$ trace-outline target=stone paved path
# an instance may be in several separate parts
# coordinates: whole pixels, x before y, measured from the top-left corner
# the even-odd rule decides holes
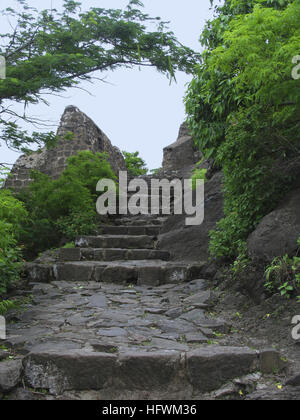
[[[62,249],[54,262],[29,264],[28,273],[31,280],[31,302],[22,313],[11,314],[8,329],[8,337],[4,344],[14,350],[15,360],[0,363],[0,391],[8,392],[22,381],[24,386],[58,396],[70,392],[98,392],[97,398],[123,398],[127,397],[144,398],[174,397],[183,398],[200,398],[203,394],[216,390],[234,378],[270,369],[269,360],[276,365],[278,357],[274,352],[259,352],[248,348],[217,346],[218,337],[231,332],[231,326],[225,320],[213,318],[212,309],[218,296],[209,290],[205,281],[197,277],[200,269],[197,264],[191,265],[169,261],[169,252],[155,250],[157,235],[159,231],[159,218],[151,219],[152,224],[143,225],[144,218],[124,219],[124,225],[103,228],[100,236],[78,238],[76,249]]]

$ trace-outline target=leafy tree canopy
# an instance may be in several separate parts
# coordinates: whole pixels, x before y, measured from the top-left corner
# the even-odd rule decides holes
[[[141,11],[142,3],[138,0],[131,0],[124,10],[114,9],[92,8],[86,12],[82,10],[81,3],[71,0],[64,0],[62,12],[52,9],[39,11],[29,6],[26,0],[16,0],[21,12],[9,7],[0,13],[8,17],[13,29],[9,32],[0,34],[0,55],[5,56],[7,67],[5,80],[0,80],[0,125],[2,132],[1,139],[12,149],[25,151],[33,144],[53,144],[55,137],[53,133],[48,135],[35,133],[31,136],[19,130],[16,122],[19,117],[27,121],[35,122],[34,118],[26,115],[26,108],[29,104],[46,103],[45,94],[58,93],[67,88],[77,86],[84,80],[92,81],[97,73],[116,69],[120,67],[151,66],[169,77],[170,81],[175,78],[176,70],[191,72],[197,56],[192,50],[182,45],[168,29],[167,24],[159,18],[153,18]],[[24,104],[24,115],[17,115],[10,106],[12,102]]]
[[[146,175],[148,171],[147,166],[146,168],[146,163],[139,155],[139,151],[131,153],[129,152],[124,151],[121,153],[123,153],[125,160],[126,165],[128,169],[129,174],[134,177],[135,176]]]

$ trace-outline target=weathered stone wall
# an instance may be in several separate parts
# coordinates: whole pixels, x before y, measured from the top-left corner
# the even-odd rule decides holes
[[[30,172],[32,169],[40,171],[50,176],[54,179],[58,178],[66,166],[67,159],[71,156],[76,154],[80,151],[86,150],[94,152],[106,152],[108,155],[108,159],[113,169],[117,174],[119,170],[126,170],[125,161],[119,149],[113,146],[107,136],[97,127],[93,121],[77,108],[72,105],[66,108],[61,120],[57,133],[60,138],[56,146],[50,150],[44,149],[40,152],[36,152],[28,156],[23,155],[18,159],[13,168],[10,175],[5,184],[5,188],[11,188],[18,191],[27,186],[30,182]],[[63,138],[68,132],[72,132],[75,137],[71,140]]]

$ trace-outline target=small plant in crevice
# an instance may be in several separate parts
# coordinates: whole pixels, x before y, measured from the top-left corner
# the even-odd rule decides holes
[[[26,309],[25,306],[28,305],[32,304],[32,296],[25,296],[27,297],[23,297],[14,299],[7,299],[0,301],[0,314],[1,316],[5,316],[7,312],[11,311],[12,310],[22,311]]]
[[[242,273],[246,270],[250,263],[250,260],[247,254],[247,249],[246,242],[240,240],[238,250],[238,255],[237,257],[231,266],[231,272],[234,277],[236,277]]]
[[[299,253],[298,251],[297,256],[296,255],[293,259],[293,263],[292,268],[295,274],[296,283],[298,287],[298,288],[300,292],[300,260]],[[300,238],[299,236],[298,243],[299,249],[300,251]],[[300,296],[297,296],[297,298],[300,304]]]
[[[199,180],[204,180],[204,183],[207,179],[206,180],[207,169],[203,168],[200,167],[202,163],[203,159],[196,164],[196,168],[193,170],[191,179],[192,183],[192,189],[195,190],[196,188],[196,181]]]
[[[2,300],[4,301],[0,301],[0,315],[3,316],[10,310],[16,308],[16,305],[14,301],[10,300]]]
[[[266,281],[265,285],[266,289],[273,293],[279,292],[281,296],[288,299],[294,296],[300,292],[300,259],[297,255],[292,258],[287,255],[282,256],[284,257],[278,257],[274,258],[271,264],[266,268],[265,273]],[[298,244],[300,247],[300,237],[298,240]],[[297,298],[299,299],[299,295]]]

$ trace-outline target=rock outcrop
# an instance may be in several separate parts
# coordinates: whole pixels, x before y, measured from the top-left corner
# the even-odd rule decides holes
[[[223,203],[222,182],[223,176],[222,172],[213,167],[213,163],[204,159],[200,165],[196,165],[203,157],[202,153],[194,146],[194,139],[190,135],[187,125],[184,122],[180,127],[177,141],[164,149],[163,167],[159,174],[160,178],[168,177],[172,178],[187,179],[191,178],[193,171],[196,167],[200,169],[207,169],[207,177],[209,180],[205,185],[205,215],[203,223],[198,226],[186,226],[186,215],[172,215],[168,217],[162,228],[158,243],[158,248],[162,250],[168,250],[175,260],[196,261],[207,262],[209,255],[209,231],[215,228],[217,222],[224,216],[223,211]]]
[[[126,170],[125,161],[119,149],[113,146],[108,138],[95,123],[75,106],[68,106],[62,116],[59,128],[57,134],[60,138],[55,147],[48,150],[45,147],[42,151],[33,153],[28,156],[24,155],[19,158],[15,164],[8,179],[5,184],[5,188],[10,188],[18,191],[27,186],[30,182],[30,170],[38,170],[50,176],[54,179],[58,178],[66,166],[67,159],[71,156],[76,154],[80,151],[87,150],[93,152],[106,152],[108,155],[108,159],[113,169],[117,174],[119,170]],[[73,140],[66,139],[66,135],[71,132],[73,133]]]
[[[205,185],[205,200],[204,205],[205,207],[204,220],[202,224],[198,226],[186,226],[185,221],[186,215],[174,215],[168,218],[163,227],[159,237],[158,248],[164,250],[168,250],[176,260],[196,261],[200,261],[204,262],[208,260],[209,254],[208,248],[209,246],[209,231],[215,228],[218,221],[224,216],[223,211],[223,203],[222,182],[223,176],[222,172],[217,172]]]
[[[257,260],[269,262],[277,256],[283,256],[286,254],[293,255],[297,249],[297,240],[300,234],[300,189],[291,191],[275,210],[263,218],[261,222],[253,233],[249,237],[247,242],[249,255],[254,259]]]
[[[189,168],[195,165],[199,161],[201,157],[201,153],[195,148],[194,143],[193,137],[190,136],[188,128],[184,122],[180,127],[177,141],[166,147],[165,147],[163,151],[164,155],[163,160],[163,170],[166,172],[175,172],[183,168]]]

